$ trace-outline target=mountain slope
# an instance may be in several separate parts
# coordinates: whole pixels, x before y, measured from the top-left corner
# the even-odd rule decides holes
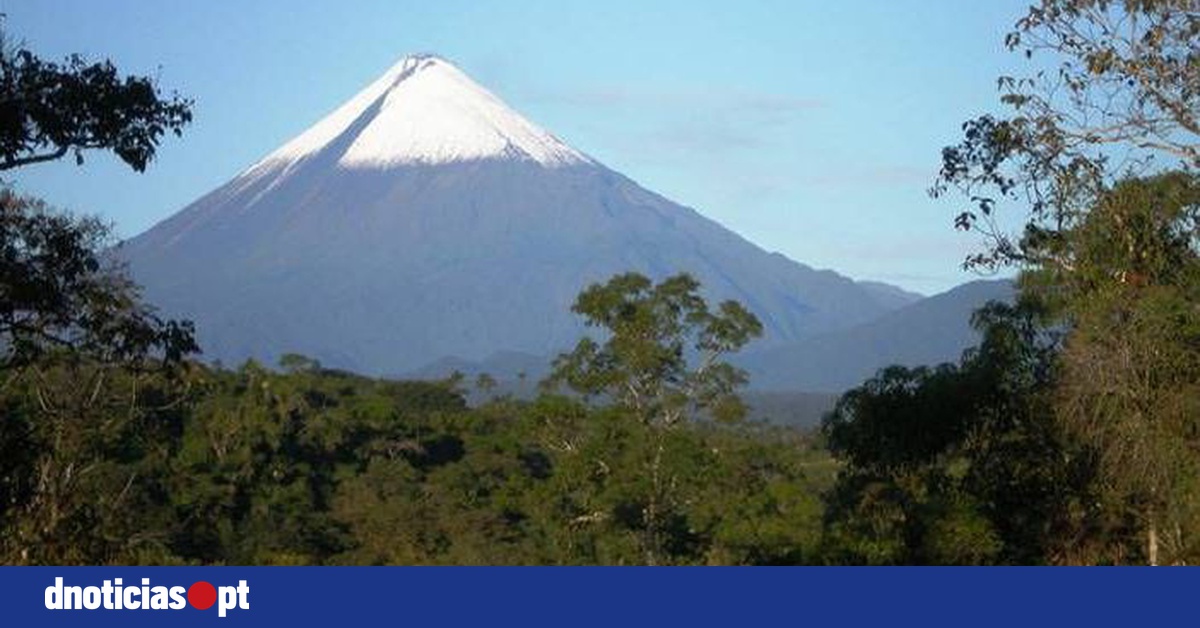
[[[738,363],[750,373],[752,386],[762,390],[795,390],[841,392],[863,382],[881,368],[895,364],[907,366],[932,365],[958,359],[962,351],[978,343],[978,334],[970,325],[972,313],[990,300],[1012,301],[1015,289],[1009,280],[971,282],[889,313],[871,322],[763,350],[756,350],[739,357]]]
[[[223,186],[127,243],[122,251],[149,299],[171,315],[195,319],[206,356],[232,362],[252,357],[271,362],[284,352],[302,352],[334,367],[387,375],[407,371],[448,356],[474,361],[503,350],[547,356],[575,342],[581,327],[568,308],[581,288],[619,272],[639,271],[657,278],[684,271],[696,274],[713,297],[741,300],[765,322],[764,347],[871,320],[894,307],[894,299],[829,271],[819,271],[764,251],[698,213],[641,188],[523,118],[448,62],[434,56],[408,57],[330,115]]]
[[[865,289],[880,303],[889,309],[897,309],[917,302],[925,298],[923,295],[905,290],[896,286],[876,281],[865,281],[861,280],[857,282],[859,286]]]

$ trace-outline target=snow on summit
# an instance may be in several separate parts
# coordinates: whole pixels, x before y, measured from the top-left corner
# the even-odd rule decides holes
[[[272,364],[284,353],[301,353],[336,368],[379,375],[400,375],[451,356],[475,362],[504,351],[548,357],[574,345],[585,328],[569,308],[582,287],[631,270],[659,279],[678,272],[691,272],[714,298],[741,301],[764,321],[764,342],[779,344],[873,320],[885,310],[874,294],[845,277],[811,268],[766,252],[695,211],[671,202],[583,155],[521,116],[444,59],[428,56],[407,57],[336,110],[250,168],[132,240],[120,249],[132,275],[166,315],[195,320],[206,357],[234,364],[249,358]]]
[[[409,55],[342,106],[252,168],[294,163],[327,151],[336,151],[336,165],[348,168],[375,168],[406,164],[438,164],[485,159],[512,159],[533,161],[548,167],[593,163],[587,157],[518,114],[448,61],[433,55]]]

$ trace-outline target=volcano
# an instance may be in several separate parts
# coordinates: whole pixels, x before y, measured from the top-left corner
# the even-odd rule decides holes
[[[371,374],[399,374],[445,358],[482,360],[501,351],[548,356],[573,344],[583,328],[569,308],[580,289],[620,272],[637,271],[656,278],[687,271],[698,278],[711,299],[738,299],[761,319],[766,329],[758,347],[789,344],[811,335],[864,323],[895,307],[894,296],[827,270],[817,270],[760,248],[695,211],[648,191],[521,116],[451,63],[434,55],[408,56],[335,111],[222,186],[123,245],[122,251],[147,298],[168,315],[194,319],[206,357],[234,364],[250,357],[272,364],[284,353],[302,353],[331,366]]]

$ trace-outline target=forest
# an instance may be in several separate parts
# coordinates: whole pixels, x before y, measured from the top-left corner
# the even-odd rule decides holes
[[[799,565],[1043,565],[1192,564],[1200,560],[1200,158],[1200,11],[1194,0],[1040,0],[1016,23],[1004,42],[1016,55],[1046,60],[1033,75],[998,78],[1002,111],[962,122],[960,141],[945,148],[929,195],[963,204],[953,224],[984,242],[966,267],[1016,272],[1017,301],[989,304],[973,315],[981,342],[955,363],[883,370],[843,395],[816,431],[750,421],[740,393],[747,376],[725,360],[763,332],[759,319],[738,302],[708,303],[697,280],[683,273],[656,281],[632,272],[581,289],[572,311],[594,332],[557,358],[535,397],[503,395],[492,377],[400,382],[330,369],[303,355],[226,367],[205,362],[191,322],[161,318],[115,258],[110,226],[97,218],[71,215],[7,188],[0,195],[0,563],[14,565],[136,564],[263,565]],[[161,93],[152,78],[124,76],[109,62],[46,61],[26,49],[0,49],[0,178],[16,177],[31,164],[107,150],[138,172],[151,165],[163,137],[183,134],[192,119],[191,100]]]

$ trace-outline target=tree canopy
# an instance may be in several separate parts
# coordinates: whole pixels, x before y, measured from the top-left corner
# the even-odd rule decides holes
[[[191,362],[196,347],[190,323],[160,320],[112,258],[105,224],[56,212],[36,200],[0,191],[0,561],[12,564],[862,564],[1044,564],[1195,563],[1200,557],[1200,161],[1197,151],[1200,14],[1189,0],[1040,0],[1017,24],[1006,44],[1030,57],[1053,53],[1053,70],[998,81],[1010,116],[980,116],[963,124],[963,140],[945,149],[935,195],[961,190],[971,205],[955,222],[991,237],[967,266],[1019,268],[1017,301],[987,304],[974,315],[981,342],[953,364],[886,368],[842,396],[817,435],[741,420],[744,373],[725,360],[763,332],[757,317],[734,300],[710,307],[697,280],[683,273],[657,282],[636,272],[583,288],[572,308],[594,333],[557,358],[542,393],[528,400],[490,394],[503,384],[487,374],[473,380],[481,402],[468,404],[464,374],[433,382],[379,380],[333,369],[303,355],[285,354],[277,372],[252,360],[233,370]],[[165,132],[177,133],[191,118],[189,101],[164,101],[147,78],[120,79],[110,64],[45,63],[26,51],[0,52],[0,171],[95,148],[112,150],[135,170],[146,167]],[[1020,235],[1001,232],[994,213],[1006,202],[1027,212]]]
[[[1011,264],[1066,264],[1057,242],[1061,231],[1078,224],[1117,179],[1179,167],[1200,168],[1200,67],[1194,51],[1200,44],[1200,17],[1192,0],[1042,0],[1031,7],[1005,39],[1007,47],[1034,61],[1031,74],[999,77],[1002,103],[1012,112],[1008,116],[983,115],[963,123],[963,140],[942,150],[942,168],[931,191],[936,197],[956,189],[969,198],[971,206],[957,215],[957,227],[984,233],[989,245],[966,260],[967,267],[994,267]],[[1003,229],[995,214],[1005,202],[1028,212],[1023,233],[1012,234]]]
[[[557,358],[550,383],[563,383],[584,395],[606,395],[647,422],[673,425],[685,417],[687,411],[712,411],[720,418],[740,418],[741,408],[734,391],[746,381],[745,373],[722,360],[723,355],[736,351],[763,332],[759,320],[736,301],[723,301],[714,313],[699,293],[699,283],[687,274],[672,276],[656,284],[642,274],[631,273],[614,276],[605,284],[595,284],[582,291],[572,309],[583,316],[588,327],[599,327],[608,335],[602,343],[584,337],[572,351]]]
[[[48,352],[69,349],[106,362],[130,362],[152,354],[174,363],[197,350],[190,321],[162,320],[140,300],[137,288],[105,249],[110,244],[107,226],[93,218],[75,218],[52,210],[38,201],[0,189],[0,365],[10,367],[29,364]]]
[[[111,61],[89,63],[77,54],[60,63],[45,61],[27,49],[9,47],[0,32],[0,171],[58,159],[73,153],[77,163],[83,164],[83,151],[91,149],[109,150],[136,171],[143,172],[154,156],[164,134],[169,133],[179,136],[192,119],[192,101],[176,96],[164,97],[152,78],[140,76],[121,76]]]
[[[932,194],[961,191],[972,205],[955,219],[959,228],[984,232],[989,245],[966,260],[967,267],[1017,266],[1024,299],[1041,303],[1043,328],[1062,331],[1063,339],[1053,362],[1055,377],[1049,406],[1040,419],[1093,462],[1091,478],[1077,489],[1096,505],[1076,532],[1091,548],[1059,546],[1059,559],[1080,562],[1141,560],[1153,564],[1194,560],[1200,530],[1194,528],[1198,486],[1194,416],[1200,377],[1196,309],[1200,277],[1197,273],[1197,179],[1200,139],[1200,14],[1190,0],[1043,0],[1030,8],[1006,39],[1007,46],[1039,64],[1032,76],[1000,77],[1001,100],[1011,115],[978,117],[963,124],[963,141],[943,149],[941,170]],[[1005,202],[1025,211],[1023,231],[1013,235],[1000,228],[995,214]]]

